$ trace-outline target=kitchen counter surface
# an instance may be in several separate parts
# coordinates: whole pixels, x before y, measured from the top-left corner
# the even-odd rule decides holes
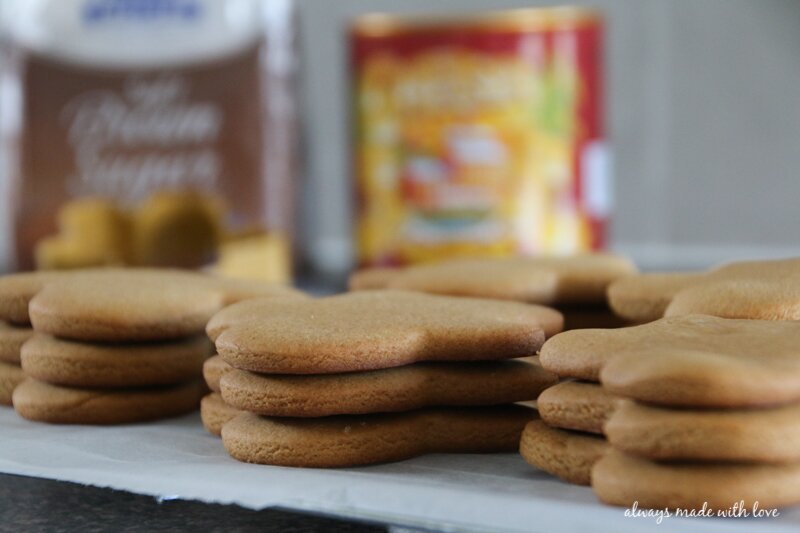
[[[222,505],[180,500],[159,500],[153,497],[59,481],[0,473],[0,531],[80,531],[84,533],[104,531],[115,532],[138,531],[229,531],[269,533],[273,532],[344,533],[357,532],[386,532],[386,527],[364,522],[350,521],[278,509],[252,510],[233,505]]]

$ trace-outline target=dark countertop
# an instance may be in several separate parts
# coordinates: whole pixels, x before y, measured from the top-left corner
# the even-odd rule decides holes
[[[232,505],[207,504],[195,501],[171,500],[160,502],[152,497],[114,490],[44,479],[4,474],[0,474],[0,531],[27,532],[79,531],[83,533],[137,531],[156,532],[160,531],[247,532],[326,532],[339,533],[362,532],[386,532],[387,526],[345,520],[279,509],[255,511]]]

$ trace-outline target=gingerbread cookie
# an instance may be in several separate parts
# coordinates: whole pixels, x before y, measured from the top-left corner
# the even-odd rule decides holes
[[[611,284],[608,290],[609,304],[619,315],[635,322],[643,322],[665,316],[677,316],[691,314],[704,314],[728,318],[771,320],[800,320],[800,258],[769,261],[752,261],[727,264],[704,273],[672,274],[651,274],[621,279]]]
[[[700,510],[705,506],[713,511],[730,509],[735,504],[751,511],[756,503],[761,510],[800,504],[800,463],[773,464],[687,463],[658,463],[632,457],[617,451],[609,451],[595,465],[592,471],[592,487],[599,499],[608,504],[630,507],[637,501],[638,508]]]
[[[582,485],[589,485],[591,480],[591,470],[596,461],[606,452],[608,445],[604,439],[595,435],[570,431],[550,427],[541,420],[533,420],[526,425],[522,434],[519,451],[527,463],[546,472],[570,483]]]
[[[625,400],[621,402],[605,427],[605,433],[614,448],[630,454],[655,460],[716,461],[776,463],[800,462],[800,403],[772,408],[733,410],[708,410],[670,409],[644,405]]]
[[[543,367],[561,376],[591,381],[599,381],[601,369],[614,358],[625,356],[637,368],[651,365],[656,366],[668,356],[670,362],[664,364],[673,368],[673,378],[679,382],[675,385],[681,390],[693,383],[700,387],[697,391],[700,403],[693,403],[687,398],[684,405],[694,406],[713,405],[708,403],[712,397],[699,381],[708,376],[721,386],[723,380],[737,376],[744,382],[740,395],[746,396],[756,389],[766,388],[770,378],[760,372],[781,373],[776,366],[785,365],[792,369],[800,365],[800,358],[795,348],[800,332],[800,323],[725,319],[700,315],[664,318],[644,325],[612,330],[577,330],[565,332],[552,338],[542,347],[540,361]],[[765,391],[758,404],[744,405],[761,405],[794,401],[793,394],[781,393],[782,388],[794,389],[795,378],[791,372],[776,377],[772,393]],[[634,377],[633,368],[625,369],[625,362],[619,362],[607,377],[609,384]],[[681,371],[696,375],[694,379],[687,375],[687,381],[676,374]],[[669,388],[664,381],[653,385],[658,389]],[[712,369],[713,375],[699,369]],[[675,395],[683,394],[676,389]],[[751,375],[750,370],[759,372]]]
[[[800,401],[800,321],[765,321],[725,319],[701,315],[690,315],[665,319],[646,325],[619,331],[616,341],[625,343],[624,348],[616,349],[614,343],[597,341],[593,347],[594,353],[608,359],[600,374],[604,388],[614,394],[658,405],[686,407],[735,408],[770,406]]]
[[[310,467],[344,467],[402,460],[429,453],[482,453],[514,451],[517,447],[523,426],[535,416],[535,411],[521,406],[499,406],[479,408],[434,408],[394,414],[346,415],[327,417],[318,419],[263,417],[250,413],[240,415],[225,424],[222,429],[222,441],[229,454],[240,461],[285,466]]]
[[[96,389],[63,387],[49,384],[28,377],[15,389],[13,395],[14,408],[21,417],[34,421],[63,424],[120,424],[152,420],[171,417],[190,412],[197,408],[203,391],[202,384],[198,381],[172,386],[153,388],[123,389]]]
[[[203,365],[203,376],[207,385],[211,391],[219,393],[220,391],[220,381],[223,375],[234,368],[227,363],[218,355],[214,355],[205,361]]]
[[[635,273],[637,269],[630,261],[622,257],[608,254],[589,254],[566,257],[516,258],[502,259],[460,259],[408,267],[394,272],[386,269],[370,270],[354,273],[350,280],[350,290],[370,288],[402,289],[436,294],[513,300],[541,304],[598,303],[604,302],[606,287],[617,278]]]
[[[609,305],[618,316],[633,323],[644,323],[653,321],[663,317],[667,308],[677,293],[690,286],[701,282],[706,278],[704,273],[647,273],[620,278],[612,283],[608,288],[607,294]]]
[[[39,380],[54,384],[79,387],[132,387],[174,384],[199,378],[203,363],[211,352],[211,345],[206,337],[192,337],[172,342],[137,344],[92,344],[59,339],[37,332],[22,348],[22,366],[27,375]]]
[[[318,417],[343,414],[361,414],[406,411],[431,406],[482,406],[503,404],[535,399],[542,390],[556,383],[558,377],[535,364],[517,360],[511,361],[461,363],[421,363],[373,371],[316,375],[262,375],[236,369],[227,372],[221,379],[222,396],[226,403],[238,409],[264,415],[287,417]]]
[[[12,394],[15,388],[25,379],[25,375],[21,368],[17,365],[12,364],[0,361],[0,405],[12,406]]]
[[[30,301],[29,308],[32,324],[37,331],[75,340],[106,341],[118,342],[173,339],[196,335],[203,331],[206,322],[223,304],[222,293],[202,289],[202,284],[197,282],[198,275],[176,271],[147,269],[134,270],[110,269],[102,272],[77,273],[45,285]]]
[[[49,271],[41,271],[39,272],[29,272],[0,276],[0,320],[8,322],[12,324],[25,326],[30,324],[30,319],[28,311],[28,305],[31,300],[47,281],[59,279],[70,274],[65,272]]]
[[[220,436],[223,425],[243,412],[226,404],[219,393],[214,392],[203,397],[200,406],[201,420],[206,430],[210,433],[216,436]]]
[[[294,374],[339,373],[387,368],[425,361],[507,359],[535,354],[544,341],[544,328],[554,331],[560,328],[561,314],[548,308],[517,303],[439,296],[400,291],[363,291],[314,300],[276,299],[252,300],[233,305],[214,316],[207,329],[223,359],[234,367],[261,373]]]
[[[16,326],[0,321],[0,361],[17,365],[20,365],[20,353],[21,347],[33,334],[32,328]]]
[[[552,427],[601,434],[603,433],[603,426],[612,414],[620,400],[603,389],[599,384],[573,381],[564,381],[545,390],[538,396],[537,405],[540,416],[545,423]]]
[[[110,268],[54,273],[18,274],[0,278],[0,318],[16,323],[32,322],[36,330],[56,336],[78,340],[125,342],[175,339],[201,334],[210,317],[228,303],[247,298],[265,296],[296,297],[300,294],[292,289],[276,284],[221,279],[191,272],[165,269],[131,269]]]

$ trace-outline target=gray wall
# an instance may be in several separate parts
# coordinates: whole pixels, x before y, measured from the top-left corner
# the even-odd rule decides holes
[[[616,209],[612,230],[613,247],[632,254],[645,268],[700,267],[733,258],[800,254],[800,243],[795,235],[800,229],[800,68],[800,2],[791,0],[600,0],[575,3],[597,5],[606,11],[609,28],[607,47],[608,122],[614,151]],[[539,1],[446,0],[299,0],[306,123],[307,174],[303,239],[314,262],[333,271],[349,267],[352,212],[348,154],[346,91],[346,43],[342,32],[349,18],[364,11],[449,12],[551,4]]]

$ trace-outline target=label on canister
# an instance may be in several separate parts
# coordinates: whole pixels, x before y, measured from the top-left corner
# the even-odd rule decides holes
[[[354,136],[353,168],[357,187],[357,241],[360,265],[391,265],[428,261],[457,256],[569,253],[603,248],[610,208],[608,157],[602,122],[601,51],[602,25],[598,14],[586,9],[559,8],[509,11],[460,20],[417,19],[370,14],[355,21],[351,35]]]

